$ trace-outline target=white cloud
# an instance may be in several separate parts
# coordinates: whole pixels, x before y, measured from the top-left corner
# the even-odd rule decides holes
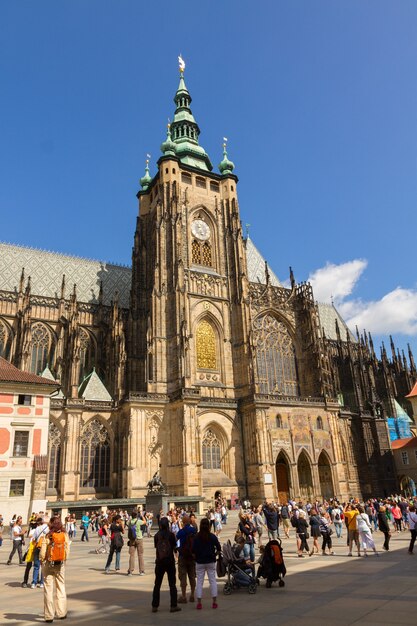
[[[316,300],[330,303],[332,300],[349,327],[354,330],[356,325],[361,330],[365,329],[371,333],[385,335],[392,334],[417,335],[417,290],[398,287],[384,295],[380,300],[368,301],[361,299],[347,298],[352,294],[368,263],[363,259],[356,259],[339,265],[329,263],[310,274],[308,281],[312,284],[314,296]]]
[[[376,334],[394,334],[399,333],[407,335],[417,335],[417,291],[415,290],[398,287],[384,296],[380,300],[374,301],[364,302],[360,300],[342,303],[339,307],[340,312],[345,319],[349,327],[353,328],[357,325],[359,329],[365,329]]]
[[[367,261],[363,259],[355,259],[355,260],[337,265],[328,262],[326,266],[315,271],[309,276],[308,280],[312,285],[315,299],[322,302],[329,302],[333,299],[336,304],[342,303],[344,299],[351,294],[361,275],[367,266]]]

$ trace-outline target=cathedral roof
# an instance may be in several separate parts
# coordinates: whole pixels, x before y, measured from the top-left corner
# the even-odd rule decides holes
[[[8,291],[14,291],[18,289],[22,268],[25,268],[25,276],[31,276],[31,291],[38,296],[55,297],[60,296],[63,275],[65,275],[66,289],[66,298],[72,291],[73,285],[76,284],[77,299],[81,302],[97,303],[100,289],[100,283],[103,283],[103,303],[109,305],[118,290],[120,307],[127,308],[129,304],[129,298],[131,283],[131,268],[102,261],[92,260],[26,247],[4,243],[0,243],[0,289]]]
[[[351,341],[356,343],[356,338],[349,329],[345,322],[336,309],[333,304],[321,303],[319,301],[318,305],[320,321],[320,325],[324,330],[327,339],[332,340],[337,340],[336,325],[336,321],[338,323],[341,335],[341,339],[345,342],[348,332]]]
[[[249,237],[247,237],[246,242],[247,267],[248,271],[248,278],[250,282],[264,284],[266,283],[265,272],[265,259]],[[279,280],[273,271],[269,267],[270,283],[274,286],[282,286]]]
[[[86,400],[95,401],[104,401],[111,402],[112,398],[105,386],[96,372],[94,368],[93,371],[84,379],[79,388],[79,396]]]

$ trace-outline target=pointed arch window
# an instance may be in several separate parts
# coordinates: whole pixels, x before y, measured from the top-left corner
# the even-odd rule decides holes
[[[213,431],[209,429],[206,432],[203,438],[202,447],[203,469],[221,469],[221,450],[220,443],[217,437]]]
[[[94,418],[84,429],[81,438],[81,456],[80,479],[80,487],[99,490],[108,488],[110,485],[110,440],[108,432],[105,426],[98,420]]]
[[[79,352],[80,364],[80,382],[91,372],[92,368],[95,363],[95,347],[94,342],[89,333],[85,329],[81,329],[79,335],[79,344],[80,348]]]
[[[31,350],[30,371],[36,374],[41,373],[46,368],[47,364],[53,360],[53,346],[51,334],[47,328],[41,323],[34,323],[31,328]]]
[[[48,473],[48,477],[47,488],[57,490],[59,489],[60,468],[61,460],[61,433],[59,429],[55,424],[50,423],[48,442],[49,446]]]
[[[202,320],[198,325],[196,335],[197,368],[202,369],[217,370],[216,340],[216,335],[213,326],[206,320]]]
[[[276,393],[291,396],[299,396],[298,380],[294,345],[290,334],[286,326],[269,313],[255,319],[253,326],[253,335],[256,352],[257,375],[260,392],[272,394]]]
[[[318,416],[316,420],[316,429],[319,430],[323,430],[324,428],[323,420],[321,416]]]
[[[0,320],[0,357],[8,359],[10,351],[11,337],[11,333],[5,323]]]
[[[194,239],[192,242],[192,263],[196,265],[202,265],[206,267],[213,267],[213,260],[212,247],[209,241],[205,241],[204,243]]]

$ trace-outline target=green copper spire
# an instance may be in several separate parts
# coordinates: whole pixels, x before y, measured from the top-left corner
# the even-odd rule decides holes
[[[167,137],[165,141],[161,144],[161,149],[162,153],[166,156],[175,156],[176,154],[176,149],[177,151],[176,145],[172,140],[170,127],[170,123],[168,123],[167,130]]]
[[[220,171],[222,175],[227,175],[232,173],[234,169],[234,163],[229,160],[227,154],[227,138],[224,138],[223,149],[223,159],[219,165],[219,171]]]
[[[146,191],[151,183],[152,179],[149,173],[149,163],[150,155],[147,155],[145,170],[145,174],[140,180],[140,184],[143,190]]]
[[[174,100],[176,107],[174,118],[170,128],[171,138],[176,147],[176,155],[182,163],[210,172],[213,168],[209,158],[203,147],[199,145],[198,140],[200,130],[193,116],[190,106],[192,100],[184,81],[184,75],[185,64],[181,57],[179,57],[180,71],[180,82]]]

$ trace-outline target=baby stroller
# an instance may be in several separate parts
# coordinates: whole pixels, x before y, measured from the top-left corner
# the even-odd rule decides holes
[[[283,553],[281,541],[280,539],[276,540],[271,540],[266,544],[264,552],[257,574],[257,578],[266,578],[266,587],[269,588],[272,586],[272,582],[278,581],[279,587],[285,587],[284,577],[286,573],[286,569],[283,557]]]
[[[257,590],[257,581],[254,575],[254,570],[246,564],[245,559],[239,558],[234,554],[230,540],[227,543],[223,544],[222,554],[222,558],[225,569],[225,575],[227,575],[227,580],[222,591],[226,595],[230,595],[234,589],[246,587],[250,594],[255,594]]]

